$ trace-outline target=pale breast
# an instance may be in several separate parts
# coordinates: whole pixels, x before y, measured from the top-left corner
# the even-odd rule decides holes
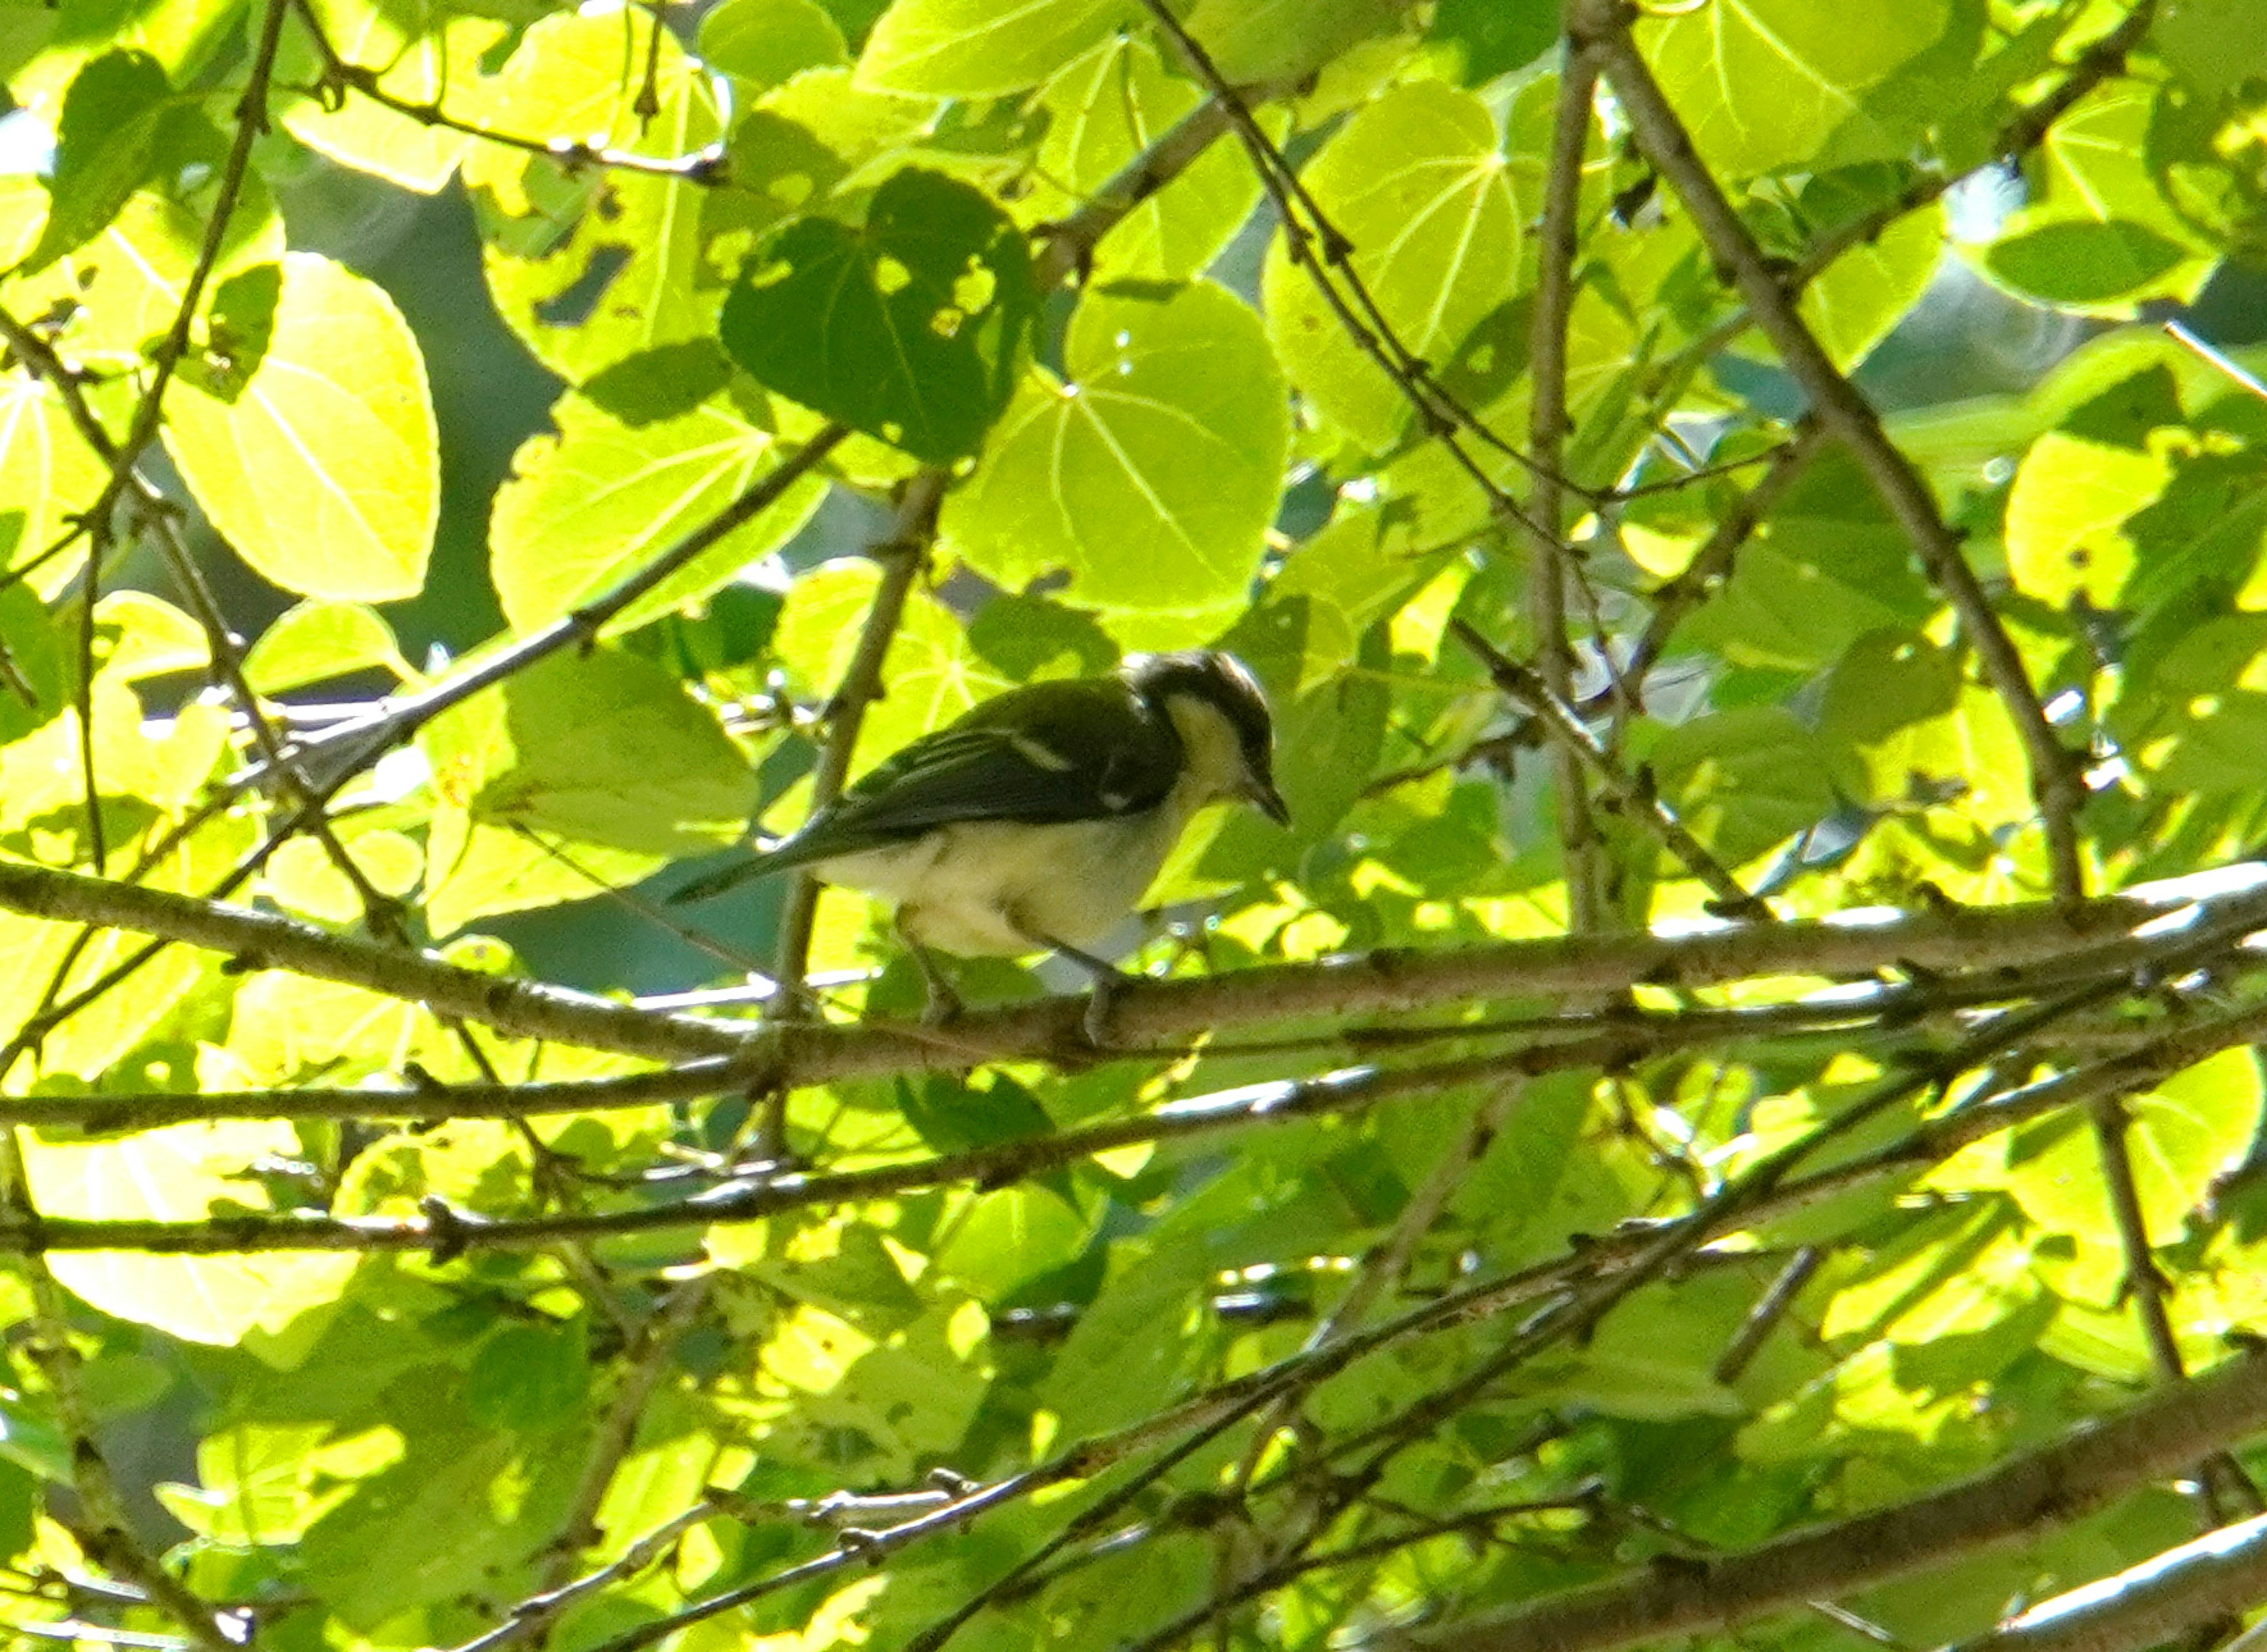
[[[812,868],[827,881],[862,890],[899,907],[900,925],[913,940],[961,954],[1016,956],[1038,950],[1029,937],[1038,936],[1089,949],[1134,910],[1175,844],[1187,811],[1170,800],[1160,808],[1134,816],[1059,824],[972,821],[939,829],[913,844],[837,858]]]

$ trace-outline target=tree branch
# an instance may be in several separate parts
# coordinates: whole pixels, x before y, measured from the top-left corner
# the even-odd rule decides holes
[[[1132,982],[1119,991],[1112,1023],[1127,1047],[1104,1053],[1125,1059],[1175,1052],[1193,1035],[1275,1022],[1400,1013],[1488,999],[1543,1000],[1623,992],[1640,984],[1698,988],[1758,975],[1874,976],[1884,971],[1992,976],[2047,966],[2059,977],[2129,971],[2160,958],[2183,939],[2182,931],[2135,935],[2137,928],[2186,907],[2211,924],[2267,923],[2267,890],[2254,883],[2225,894],[2196,893],[2176,883],[2060,909],[2043,903],[1919,914],[1879,922],[1732,925],[1698,933],[1553,938],[1428,951],[1392,949],[1195,978]],[[411,1002],[507,1033],[674,1063],[733,1056],[749,1082],[802,1085],[898,1073],[955,1071],[991,1061],[1094,1054],[1080,1033],[1082,994],[971,1012],[945,1029],[880,1020],[852,1026],[773,1025],[747,1029],[687,1016],[664,1015],[547,983],[484,975],[424,954],[394,951],[274,914],[17,862],[0,862],[0,910],[143,932],[221,952],[250,967],[279,969]]]
[[[1568,42],[1559,77],[1539,238],[1541,248],[1530,333],[1530,376],[1533,386],[1529,438],[1537,471],[1529,514],[1544,531],[1530,533],[1529,620],[1537,673],[1547,693],[1562,704],[1574,698],[1574,662],[1566,632],[1566,560],[1563,489],[1559,479],[1569,421],[1566,404],[1568,341],[1578,245],[1578,214],[1597,73],[1592,55]],[[1571,930],[1588,933],[1600,928],[1606,913],[1598,844],[1579,751],[1562,740],[1552,742],[1550,757]]]
[[[1581,720],[1579,715],[1534,671],[1505,656],[1461,618],[1450,621],[1452,632],[1478,656],[1499,691],[1537,716],[1559,748],[1596,775],[1622,812],[1651,831],[1667,850],[1711,891],[1721,915],[1771,922],[1776,916],[1761,898],[1750,893],[1682,822],[1653,790],[1625,773]]]
[[[1833,363],[1796,311],[1794,302],[1704,162],[1627,32],[1633,12],[1623,0],[1574,0],[1569,33],[1596,53],[1640,146],[1682,199],[1711,255],[1727,270],[1823,426],[1847,446],[1955,612],[2026,749],[2032,790],[2045,830],[2053,894],[2065,905],[2084,898],[2085,875],[2075,817],[2085,798],[2075,757],[2056,739],[2028,671],[1919,471],[1888,437],[1870,405]]]
[[[2161,1388],[2119,1414],[2080,1427],[1976,1476],[1848,1520],[1800,1531],[1757,1548],[1722,1557],[1692,1558],[1478,1621],[1401,1635],[1388,1642],[1429,1652],[1600,1652],[1665,1636],[1721,1630],[1773,1611],[1838,1597],[2074,1521],[2267,1425],[2267,1356],[2245,1354],[2200,1378]]]
[[[2160,1554],[2143,1563],[2042,1603],[1986,1634],[1947,1648],[1944,1652],[2137,1652],[2175,1640],[2187,1631],[2254,1607],[2267,1592],[2267,1517],[2256,1517]]]

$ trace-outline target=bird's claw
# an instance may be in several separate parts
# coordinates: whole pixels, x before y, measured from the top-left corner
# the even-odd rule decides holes
[[[1082,1034],[1088,1045],[1098,1050],[1111,1048],[1111,1023],[1114,1016],[1118,994],[1127,983],[1128,977],[1121,972],[1113,969],[1105,974],[1096,972],[1081,1023]]]

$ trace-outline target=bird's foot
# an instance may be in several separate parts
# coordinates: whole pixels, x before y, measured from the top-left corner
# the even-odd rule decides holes
[[[1096,1050],[1108,1049],[1111,1045],[1111,1028],[1119,992],[1133,980],[1125,973],[1106,965],[1091,972],[1091,989],[1080,1026],[1086,1042]]]
[[[946,1026],[960,1018],[965,1009],[965,1003],[957,992],[939,977],[930,981],[928,992],[919,1019],[922,1025],[934,1027]]]

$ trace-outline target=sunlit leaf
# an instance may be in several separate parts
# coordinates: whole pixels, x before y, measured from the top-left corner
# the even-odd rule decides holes
[[[414,336],[385,292],[326,258],[297,252],[286,257],[270,339],[255,370],[239,384],[216,374],[182,386],[168,405],[167,446],[201,503],[240,556],[275,583],[312,596],[367,601],[406,597],[422,589],[440,500],[437,437],[422,359]]]

